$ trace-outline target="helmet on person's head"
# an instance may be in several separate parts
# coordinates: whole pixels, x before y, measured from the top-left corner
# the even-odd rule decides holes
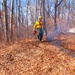
[[[38,19],[42,19],[42,16],[38,16]]]

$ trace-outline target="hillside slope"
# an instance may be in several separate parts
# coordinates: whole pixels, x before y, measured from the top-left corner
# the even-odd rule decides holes
[[[62,45],[64,48],[60,47],[62,46],[58,46],[54,43],[56,42],[44,42],[40,43],[37,41],[31,41],[27,43],[23,40],[18,43],[16,43],[12,45],[2,48],[0,46],[0,75],[75,75],[75,58],[67,53],[63,51],[66,48],[63,46],[64,40],[64,39],[68,41],[68,40],[64,34],[63,37],[61,35],[59,39],[60,41],[62,38],[63,43],[61,43]],[[71,39],[73,38],[72,36]],[[75,40],[74,38],[73,41]]]

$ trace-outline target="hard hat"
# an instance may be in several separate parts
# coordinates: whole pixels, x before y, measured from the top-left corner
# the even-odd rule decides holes
[[[43,16],[38,16],[39,19],[43,18],[41,17]]]

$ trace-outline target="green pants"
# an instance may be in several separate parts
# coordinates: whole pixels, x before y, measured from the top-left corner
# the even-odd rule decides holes
[[[41,41],[43,37],[43,32],[42,28],[37,28],[37,35],[39,40]]]

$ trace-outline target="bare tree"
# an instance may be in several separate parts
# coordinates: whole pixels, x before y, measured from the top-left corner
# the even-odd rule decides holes
[[[38,10],[37,11],[38,7],[37,5],[38,5],[37,1],[38,3],[38,0],[36,0],[36,13],[35,22],[37,20]]]
[[[14,9],[14,0],[11,0],[11,10],[10,17],[10,21],[11,29],[10,27],[11,31],[10,29],[11,33],[11,41],[13,41],[13,21]]]
[[[9,35],[8,26],[8,22],[7,18],[8,20],[7,9],[7,0],[3,0],[3,4],[4,12],[4,24],[5,36],[7,42],[9,42],[9,38],[8,33]]]
[[[20,19],[20,8],[21,2],[22,1],[18,0],[18,38],[20,38],[20,22],[21,24]]]
[[[45,0],[42,0],[42,12],[44,24],[44,28],[46,35],[47,33],[46,24],[45,13]]]
[[[27,38],[29,38],[29,31],[28,26],[29,22],[28,24],[29,20],[28,21],[29,17],[28,15],[29,11],[29,4],[30,4],[29,0],[27,0],[27,12],[26,16],[27,20],[26,19],[27,24],[26,22],[27,26],[26,29],[27,27]]]
[[[30,27],[32,30],[33,26],[33,25],[35,21],[36,20],[38,15],[39,15],[43,16],[44,26],[45,26],[44,28],[47,26],[51,28],[51,27],[55,29],[53,30],[57,30],[58,26],[57,24],[58,22],[57,18],[58,19],[59,17],[60,21],[60,22],[64,20],[67,24],[67,25],[70,24],[74,25],[75,23],[75,4],[74,0],[24,0],[23,2],[20,0],[13,0],[7,1],[9,0],[3,0],[3,3],[1,0],[0,3],[1,4],[3,5],[0,10],[1,12],[0,20],[1,18],[0,27],[1,34],[0,36],[3,37],[3,34],[6,40],[6,41],[10,41],[9,40],[10,37],[11,41],[13,41],[15,36],[16,38],[16,40],[21,38],[23,37],[28,38],[30,36],[30,32],[31,32],[33,31],[30,31]],[[28,25],[31,23],[32,26]],[[46,34],[47,32],[47,30],[45,29]],[[54,5],[54,10],[53,8]],[[48,25],[45,24],[50,24]],[[53,25],[54,23],[54,27]],[[15,27],[15,31],[14,29]],[[49,28],[48,30],[50,30]]]
[[[58,0],[55,0],[55,8],[54,6],[55,11],[55,15],[54,22],[55,30],[57,30],[57,20],[56,22],[57,16],[57,9],[59,5],[60,5],[63,0],[61,0],[58,4]]]

